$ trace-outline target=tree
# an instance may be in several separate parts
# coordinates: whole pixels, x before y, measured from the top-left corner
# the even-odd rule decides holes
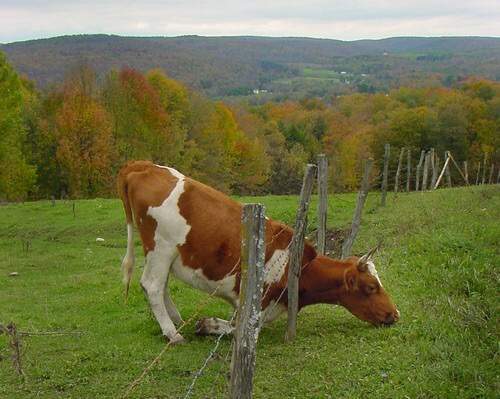
[[[28,163],[25,153],[26,149],[25,145],[26,133],[26,129],[23,123],[22,110],[23,112],[23,88],[20,79],[13,69],[7,62],[4,55],[0,51],[0,166],[0,199],[13,200],[18,200],[25,199],[34,187],[36,177],[35,168]]]

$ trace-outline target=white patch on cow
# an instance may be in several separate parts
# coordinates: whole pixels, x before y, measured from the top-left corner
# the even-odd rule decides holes
[[[170,167],[159,165],[154,165],[160,168],[166,169],[175,177],[179,179],[184,179],[185,177],[184,175],[179,172],[175,169]]]
[[[268,285],[279,282],[283,276],[289,257],[289,249],[280,250],[282,249],[276,249],[271,257],[268,261],[265,266],[265,270],[264,283]]]
[[[211,294],[216,290],[215,295],[226,300],[234,306],[238,306],[238,297],[234,291],[236,277],[235,273],[220,280],[211,280],[206,277],[201,269],[194,269],[191,267],[184,265],[180,256],[173,262],[172,271],[175,277],[195,288],[196,288]]]
[[[372,261],[368,261],[367,264],[367,272],[373,276],[373,278],[374,276],[381,287],[382,287],[382,284],[377,271],[373,262]]]
[[[159,207],[149,207],[147,213],[157,221],[157,227],[155,233],[155,239],[156,247],[161,247],[166,241],[171,245],[181,245],[185,243],[187,235],[192,227],[188,225],[186,220],[180,213],[180,209],[178,203],[180,197],[184,191],[184,178],[180,178],[177,182],[176,185],[170,194]]]

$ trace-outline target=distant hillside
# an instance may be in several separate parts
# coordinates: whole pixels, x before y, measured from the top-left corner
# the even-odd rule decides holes
[[[82,62],[90,64],[101,74],[111,69],[126,66],[144,71],[154,68],[162,68],[171,76],[213,97],[251,95],[258,91],[259,96],[298,97],[305,95],[324,96],[354,91],[378,91],[401,85],[451,84],[458,79],[471,75],[476,75],[500,81],[500,38],[456,37],[430,38],[407,37],[372,40],[346,41],[304,38],[235,37],[202,37],[198,36],[166,37],[126,37],[103,35],[76,35],[6,44],[0,46],[16,69],[37,82],[42,87],[60,82],[68,70]]]

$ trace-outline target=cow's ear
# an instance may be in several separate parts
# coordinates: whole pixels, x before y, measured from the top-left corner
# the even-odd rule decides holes
[[[348,291],[354,291],[357,289],[357,285],[356,274],[355,269],[350,268],[345,271],[344,276],[344,283],[347,290]]]

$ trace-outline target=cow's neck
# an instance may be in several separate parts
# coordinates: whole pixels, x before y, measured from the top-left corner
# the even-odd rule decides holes
[[[300,280],[300,289],[299,306],[302,307],[309,305],[321,303],[338,304],[345,292],[344,275],[345,270],[353,264],[347,261],[335,260],[319,255],[304,268]]]

